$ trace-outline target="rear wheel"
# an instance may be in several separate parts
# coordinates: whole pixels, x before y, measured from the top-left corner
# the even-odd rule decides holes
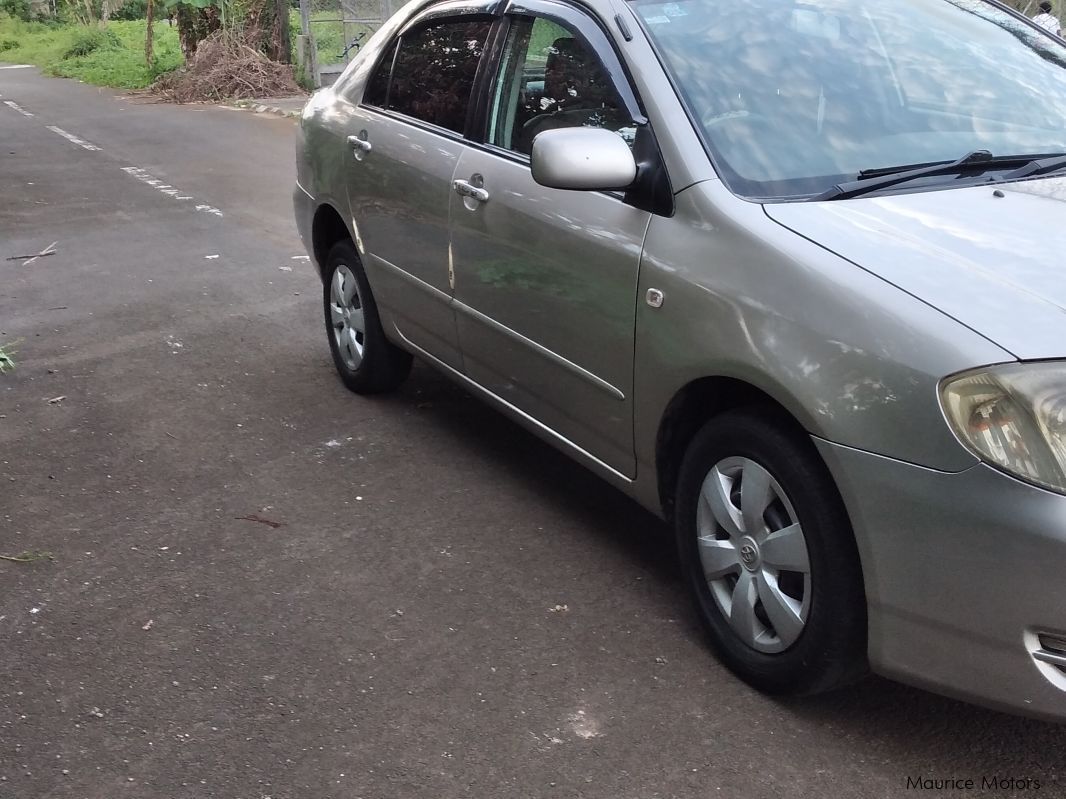
[[[772,411],[744,411],[726,413],[710,421],[696,436],[685,455],[678,485],[676,531],[682,566],[702,622],[720,659],[744,681],[770,694],[804,694],[828,690],[855,679],[865,671],[866,609],[861,570],[850,524],[835,485],[806,434]]]
[[[405,380],[411,370],[412,356],[388,341],[381,326],[375,302],[358,254],[350,241],[341,241],[331,249],[326,261],[323,300],[326,327],[333,360],[339,375],[346,386],[356,393],[367,394],[391,391]]]

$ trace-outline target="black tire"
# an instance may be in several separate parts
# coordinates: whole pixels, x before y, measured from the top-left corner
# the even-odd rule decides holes
[[[324,270],[323,293],[323,308],[328,341],[335,366],[342,381],[349,390],[361,394],[385,393],[394,390],[407,378],[412,366],[411,354],[395,346],[385,336],[371,289],[357,251],[350,241],[346,240],[334,245],[328,255]],[[334,306],[332,293],[338,270],[343,270],[341,280],[346,290],[352,277],[355,282],[351,305],[362,312],[363,330],[353,336],[361,347],[360,357],[356,359],[350,349],[343,350],[338,341],[339,331],[348,329],[334,326]]]
[[[860,563],[849,519],[835,484],[806,432],[770,407],[727,412],[709,421],[693,439],[683,459],[677,490],[675,526],[682,570],[700,617],[718,657],[735,674],[758,690],[777,695],[804,695],[830,690],[858,679],[866,672],[866,602]],[[794,548],[787,551],[800,568],[775,570],[765,541],[752,547],[750,538],[741,537],[731,553],[735,538],[727,534],[709,502],[701,509],[704,481],[718,465],[715,481],[708,481],[708,497],[723,485],[719,498],[731,498],[734,509],[742,505],[743,474],[751,474],[752,496],[758,495],[762,467],[777,484],[763,495],[775,497],[765,511],[752,513],[752,528],[763,524],[782,541],[782,530],[798,523],[807,558],[796,557]],[[781,617],[782,602],[772,602],[785,634],[778,633],[763,597],[771,581],[778,591],[790,594],[791,607],[800,606],[793,617]],[[723,606],[728,600],[730,613],[738,606],[737,627],[757,631],[750,644],[733,628]],[[715,564],[725,569],[734,556],[738,558],[736,580],[715,570]],[[748,530],[748,519],[741,514],[734,533]],[[705,551],[713,581],[706,577],[700,550]],[[749,597],[750,612],[735,600],[741,594]],[[745,576],[747,592],[735,588]],[[726,551],[720,563],[715,559],[720,549]],[[701,545],[699,522],[704,524]]]

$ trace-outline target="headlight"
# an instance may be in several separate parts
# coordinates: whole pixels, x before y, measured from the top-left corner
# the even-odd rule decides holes
[[[980,459],[1017,477],[1061,493],[1066,493],[1066,362],[1038,362],[991,367],[950,377],[941,384],[940,398],[946,417],[960,441]]]

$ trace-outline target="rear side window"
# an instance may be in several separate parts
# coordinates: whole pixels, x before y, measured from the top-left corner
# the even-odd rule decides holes
[[[374,73],[368,81],[362,100],[363,104],[382,108],[386,107],[389,80],[397,46],[393,44],[387,51],[379,63]]]
[[[404,34],[401,38],[387,94],[387,108],[458,133],[464,129],[468,106],[477,69],[491,25],[491,20],[449,20],[428,25]],[[379,103],[383,100],[378,84],[379,75],[375,74],[368,88],[368,95],[373,88]],[[377,71],[387,70],[387,56]],[[368,96],[363,102],[375,104]]]

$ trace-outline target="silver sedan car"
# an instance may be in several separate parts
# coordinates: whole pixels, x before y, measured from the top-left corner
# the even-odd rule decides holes
[[[312,97],[299,124],[295,212],[302,238],[320,273],[328,344],[343,383],[358,394],[388,391],[403,382],[416,355],[673,523],[683,571],[713,649],[728,667],[756,688],[776,694],[818,693],[872,671],[989,706],[1066,720],[1066,156],[1066,44],[998,2],[965,0],[413,0],[381,28],[335,84]]]

